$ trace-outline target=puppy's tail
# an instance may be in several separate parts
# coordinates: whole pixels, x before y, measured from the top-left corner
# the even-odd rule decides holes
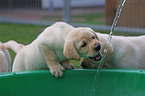
[[[5,49],[10,49],[14,51],[16,53],[20,52],[18,51],[22,49],[21,48],[25,46],[26,45],[20,44],[19,44],[15,41],[11,40],[5,43],[3,43],[1,47]]]

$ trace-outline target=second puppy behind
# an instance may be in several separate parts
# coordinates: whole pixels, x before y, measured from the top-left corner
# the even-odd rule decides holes
[[[108,47],[107,50],[105,50],[107,54],[106,55],[104,58],[103,67],[108,68],[123,68],[140,69],[144,69],[145,67],[145,35],[141,36],[137,36],[131,37],[132,36],[127,37],[123,36],[113,36],[111,41],[109,45],[108,43]],[[87,68],[97,68],[100,62],[93,61],[87,58],[83,58],[82,62],[81,63],[82,67]],[[96,33],[99,39],[102,44],[102,46],[101,53],[103,54],[105,46],[106,46],[107,40],[107,39],[109,35],[106,34]]]

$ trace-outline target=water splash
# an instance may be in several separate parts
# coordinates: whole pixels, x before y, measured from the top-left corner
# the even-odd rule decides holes
[[[99,64],[98,69],[95,75],[94,80],[92,87],[93,95],[90,96],[94,96],[95,90],[96,90],[95,86],[97,83],[100,73],[101,69],[103,65],[103,61],[105,56],[106,56],[106,50],[108,46],[108,45],[111,41],[113,32],[114,32],[114,29],[117,23],[121,13],[123,7],[125,2],[127,1],[125,0],[121,0],[119,5],[117,9],[116,15],[112,24],[112,25],[109,36],[107,40],[106,46],[105,47],[104,52],[102,56],[102,58]]]
[[[125,0],[121,0],[121,1],[117,9],[116,15],[113,22],[109,36],[107,40],[106,46],[105,47],[104,52],[102,56],[102,59],[101,59],[97,72],[99,77],[99,75],[101,70],[102,64],[103,66],[103,61],[106,54],[106,50],[108,46],[108,45],[111,41],[113,32],[114,32],[114,29],[117,23],[121,13],[123,7],[125,2],[127,1]]]

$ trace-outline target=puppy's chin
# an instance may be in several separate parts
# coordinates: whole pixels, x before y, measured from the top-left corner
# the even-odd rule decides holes
[[[98,54],[92,57],[90,57],[88,58],[94,61],[100,61],[102,59],[102,55],[99,51]]]

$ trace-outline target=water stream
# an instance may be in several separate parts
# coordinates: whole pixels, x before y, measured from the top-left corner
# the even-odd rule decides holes
[[[95,96],[95,92],[96,90],[95,86],[98,86],[96,85],[100,74],[103,63],[104,58],[106,54],[106,51],[105,50],[107,49],[108,45],[111,41],[112,37],[113,32],[114,34],[114,29],[117,23],[121,13],[123,7],[125,2],[127,1],[125,0],[121,0],[119,5],[117,9],[116,15],[112,24],[112,25],[109,36],[107,40],[106,46],[105,47],[104,52],[102,56],[102,58],[98,67],[98,69],[96,73],[94,78],[94,82],[93,82],[91,91],[93,91],[92,95],[89,96]]]

